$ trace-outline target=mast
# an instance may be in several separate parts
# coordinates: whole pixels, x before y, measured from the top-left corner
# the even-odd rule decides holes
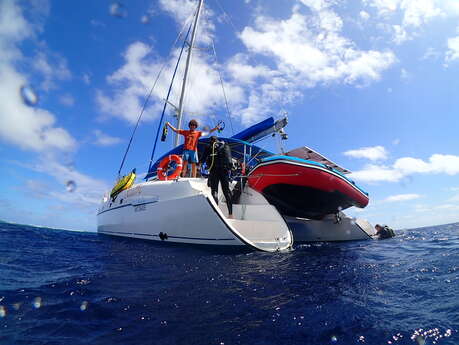
[[[184,102],[186,86],[189,72],[191,59],[192,57],[192,53],[194,46],[195,36],[197,31],[198,23],[200,15],[204,0],[199,0],[199,4],[193,26],[192,36],[189,44],[189,48],[186,63],[185,71],[183,79],[182,87],[179,105],[177,115],[177,129],[181,129],[183,110],[183,102]],[[180,135],[176,134],[174,144],[175,147],[179,145],[179,136]]]

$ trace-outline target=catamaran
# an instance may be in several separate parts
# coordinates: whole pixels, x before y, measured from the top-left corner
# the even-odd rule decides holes
[[[177,135],[175,139],[175,147],[155,161],[153,159],[159,132],[162,127],[163,115],[159,122],[155,144],[146,177],[144,182],[134,183],[134,172],[119,180],[112,191],[104,196],[98,210],[98,233],[108,235],[130,237],[164,242],[244,247],[271,252],[290,249],[294,241],[333,241],[369,239],[375,234],[372,227],[366,220],[355,220],[344,215],[343,210],[352,206],[365,207],[368,202],[368,195],[344,175],[348,172],[314,151],[305,147],[276,155],[253,144],[257,140],[274,134],[285,140],[284,128],[287,124],[287,118],[276,120],[269,118],[231,137],[218,138],[230,146],[233,162],[240,168],[233,176],[233,216],[228,215],[225,199],[220,191],[216,202],[204,177],[180,177],[182,146]],[[198,6],[182,47],[177,65],[181,58],[184,47],[188,46],[186,62],[177,114],[177,128],[181,128],[183,113],[183,103],[203,0],[199,0]],[[198,141],[198,152],[203,153],[209,142],[209,138]],[[121,171],[132,140],[132,136],[118,173]],[[173,80],[163,108],[170,103],[168,99]],[[191,39],[186,41],[191,31]]]

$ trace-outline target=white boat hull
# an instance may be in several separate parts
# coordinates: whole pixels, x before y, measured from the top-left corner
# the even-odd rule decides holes
[[[256,191],[252,191],[258,195],[254,204],[234,205],[233,210],[234,219],[227,218],[226,204],[221,203],[220,208],[214,201],[204,179],[180,179],[176,181],[153,181],[135,185],[130,189],[121,193],[114,202],[110,200],[103,202],[98,213],[98,233],[110,235],[177,243],[200,244],[219,246],[247,246],[253,249],[268,251],[284,250],[290,247],[292,243],[292,236],[285,222],[274,207],[265,201],[260,203],[260,196]]]
[[[335,215],[330,215],[321,220],[314,220],[302,218],[290,217],[284,217],[291,230],[292,231],[295,243],[307,242],[338,241],[369,240],[375,237],[375,231],[369,222],[363,219],[354,219],[346,216],[341,212],[338,219]]]

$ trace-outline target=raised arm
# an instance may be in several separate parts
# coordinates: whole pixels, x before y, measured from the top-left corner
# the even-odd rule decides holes
[[[166,126],[167,126],[173,130],[173,131],[177,133],[179,131],[177,129],[170,124],[170,122],[166,122]]]
[[[219,129],[220,128],[220,124],[216,124],[218,125],[216,126],[207,133],[210,134]]]

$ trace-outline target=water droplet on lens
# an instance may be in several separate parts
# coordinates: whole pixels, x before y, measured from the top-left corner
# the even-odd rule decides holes
[[[21,96],[25,104],[29,106],[35,106],[38,102],[38,96],[34,89],[29,86],[23,85],[25,86],[21,86],[20,91]]]
[[[109,8],[109,11],[111,15],[119,18],[123,18],[127,16],[127,10],[124,5],[118,2],[114,2],[116,3],[112,3]]]
[[[6,316],[6,310],[4,306],[0,306],[0,318],[2,318]]]
[[[68,180],[66,184],[66,188],[68,192],[74,192],[76,189],[76,183],[72,180]]]
[[[83,301],[80,307],[81,312],[82,311],[85,311],[87,309],[88,303],[87,301]]]
[[[36,297],[33,302],[33,307],[37,309],[41,307],[42,305],[42,301],[41,297]]]
[[[336,343],[338,340],[336,336],[332,336],[331,338],[331,342],[334,343]]]

